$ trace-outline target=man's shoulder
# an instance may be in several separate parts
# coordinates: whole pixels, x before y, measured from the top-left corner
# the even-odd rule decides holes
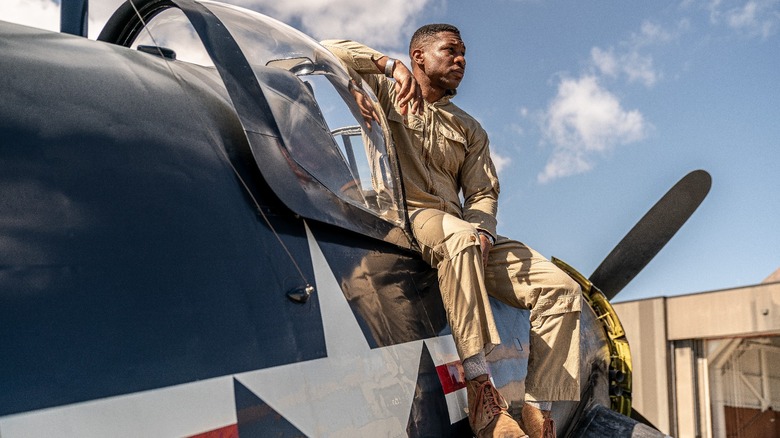
[[[484,131],[479,121],[466,111],[457,105],[450,101],[442,108],[451,114],[459,123],[464,128],[471,131]]]

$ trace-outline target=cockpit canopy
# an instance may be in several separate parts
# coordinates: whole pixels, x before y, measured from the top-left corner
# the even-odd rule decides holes
[[[276,194],[288,207],[301,216],[347,228],[404,246],[409,246],[399,173],[389,140],[388,126],[373,94],[367,87],[356,86],[338,59],[312,39],[287,25],[257,13],[233,6],[207,1],[183,0],[131,0],[121,7],[108,22],[99,39],[157,54],[171,62],[196,64],[217,71],[242,123],[256,163],[264,177]],[[366,120],[361,114],[360,104],[374,106],[377,120]]]

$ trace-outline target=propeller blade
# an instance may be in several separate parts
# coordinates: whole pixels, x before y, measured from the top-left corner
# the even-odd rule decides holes
[[[697,170],[689,173],[670,189],[626,235],[591,275],[589,280],[611,300],[639,273],[666,244],[690,217],[707,195],[711,186],[711,176],[705,170]]]

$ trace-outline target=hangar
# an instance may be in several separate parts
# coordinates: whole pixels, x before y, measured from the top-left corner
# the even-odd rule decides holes
[[[660,297],[613,304],[626,331],[632,354],[633,366],[633,407],[661,431],[676,437],[748,437],[753,438],[780,437],[780,360],[780,268],[760,284],[737,288],[670,297]]]

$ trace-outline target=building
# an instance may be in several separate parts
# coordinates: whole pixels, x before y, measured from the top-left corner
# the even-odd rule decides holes
[[[780,437],[780,362],[780,268],[760,285],[671,297],[662,297],[613,304],[626,331],[632,354],[634,378],[632,392],[634,409],[663,432],[679,438],[694,437],[708,438],[745,437],[755,438]]]

